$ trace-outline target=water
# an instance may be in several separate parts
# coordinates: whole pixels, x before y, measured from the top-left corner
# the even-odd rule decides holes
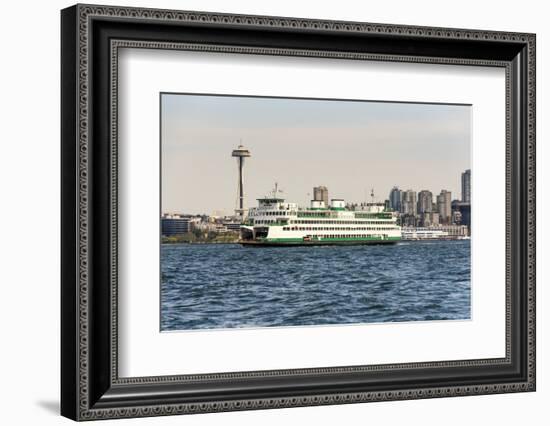
[[[402,242],[396,245],[247,248],[235,244],[187,245],[162,245],[161,252],[161,331],[178,330],[247,327],[319,325],[406,321],[470,319],[470,241],[435,241],[431,242]]]

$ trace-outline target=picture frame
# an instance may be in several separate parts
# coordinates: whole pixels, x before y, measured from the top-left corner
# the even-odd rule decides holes
[[[87,5],[76,5],[61,11],[62,92],[61,151],[62,234],[61,297],[61,415],[74,420],[87,420],[304,406],[535,391],[535,34],[259,16]],[[361,365],[327,365],[323,367],[251,371],[139,377],[119,377],[118,280],[118,203],[117,90],[123,76],[117,75],[117,55],[120,48],[211,51],[247,55],[266,55],[274,58],[292,55],[325,59],[499,67],[506,71],[506,175],[502,178],[506,186],[506,326],[505,357],[495,358]]]

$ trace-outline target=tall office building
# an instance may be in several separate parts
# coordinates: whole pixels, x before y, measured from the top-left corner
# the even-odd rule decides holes
[[[451,216],[452,212],[451,209],[451,192],[446,190],[442,190],[440,194],[437,197],[437,208],[440,218],[440,222],[443,224],[449,224],[451,221]]]
[[[416,192],[412,190],[407,190],[402,193],[401,213],[405,215],[409,215],[416,216]]]
[[[402,193],[402,191],[396,186],[394,186],[390,192],[389,197],[389,205],[392,210],[399,212],[401,211]]]
[[[313,200],[316,201],[323,201],[326,208],[329,206],[328,200],[329,200],[327,187],[323,186],[313,187]]]
[[[432,212],[433,196],[432,192],[427,190],[423,190],[418,193],[418,197],[417,210],[419,214],[429,213]]]
[[[469,169],[464,172],[463,172],[461,177],[462,195],[462,202],[470,203],[471,201],[471,170]]]

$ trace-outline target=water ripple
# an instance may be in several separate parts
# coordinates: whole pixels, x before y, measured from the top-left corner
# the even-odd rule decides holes
[[[269,248],[244,248],[238,245],[162,245],[161,252],[161,330],[170,330],[278,326],[315,325],[458,319],[470,319],[470,241],[440,241],[436,242],[406,242],[391,246],[307,247]]]

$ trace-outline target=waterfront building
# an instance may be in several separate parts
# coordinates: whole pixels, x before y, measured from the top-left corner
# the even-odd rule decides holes
[[[323,186],[318,186],[313,188],[313,200],[318,201],[323,201],[325,206],[329,206],[329,200],[328,191],[327,187]]]
[[[428,213],[432,212],[433,202],[433,195],[431,191],[427,190],[423,190],[418,193],[418,195],[417,210],[419,215],[420,214]]]
[[[402,229],[402,240],[411,240],[442,239],[449,238],[449,233],[438,228],[424,227],[408,227]]]
[[[215,232],[219,234],[223,234],[228,232],[230,231],[226,225],[227,224],[221,223],[216,223]]]
[[[471,233],[471,203],[463,202],[455,199],[452,203],[452,208],[453,212],[458,210],[461,219],[460,224],[468,227]]]
[[[463,225],[445,225],[443,226],[410,227],[402,227],[402,238],[405,239],[465,239],[469,237],[468,227]]]
[[[464,203],[459,206],[459,210],[461,214],[461,224],[467,226],[469,230],[469,231],[471,235],[471,207],[470,203]]]
[[[450,237],[461,238],[469,236],[470,234],[467,226],[463,225],[445,225],[443,226],[439,226],[438,229],[440,229],[448,233]]]
[[[457,225],[463,224],[462,223],[462,216],[460,211],[458,210],[453,209],[452,212],[452,224]]]
[[[397,212],[401,212],[402,192],[397,186],[394,186],[390,192],[389,197],[389,204],[391,209]]]
[[[192,226],[192,222],[191,217],[187,216],[183,216],[174,214],[166,214],[161,217],[161,234],[164,236],[171,236],[182,235],[191,232]]]
[[[238,222],[230,221],[228,222],[223,222],[223,224],[228,231],[239,232],[242,223]]]
[[[221,224],[216,222],[208,221],[199,221],[191,228],[193,229],[197,229],[204,233],[213,232],[219,232],[223,226],[226,232],[227,229]]]
[[[469,169],[462,173],[461,179],[462,195],[462,202],[467,203],[471,203],[471,170]]]
[[[441,193],[437,197],[437,210],[439,214],[440,218],[440,222],[443,224],[449,224],[451,221],[451,192],[446,190],[441,190]]]

